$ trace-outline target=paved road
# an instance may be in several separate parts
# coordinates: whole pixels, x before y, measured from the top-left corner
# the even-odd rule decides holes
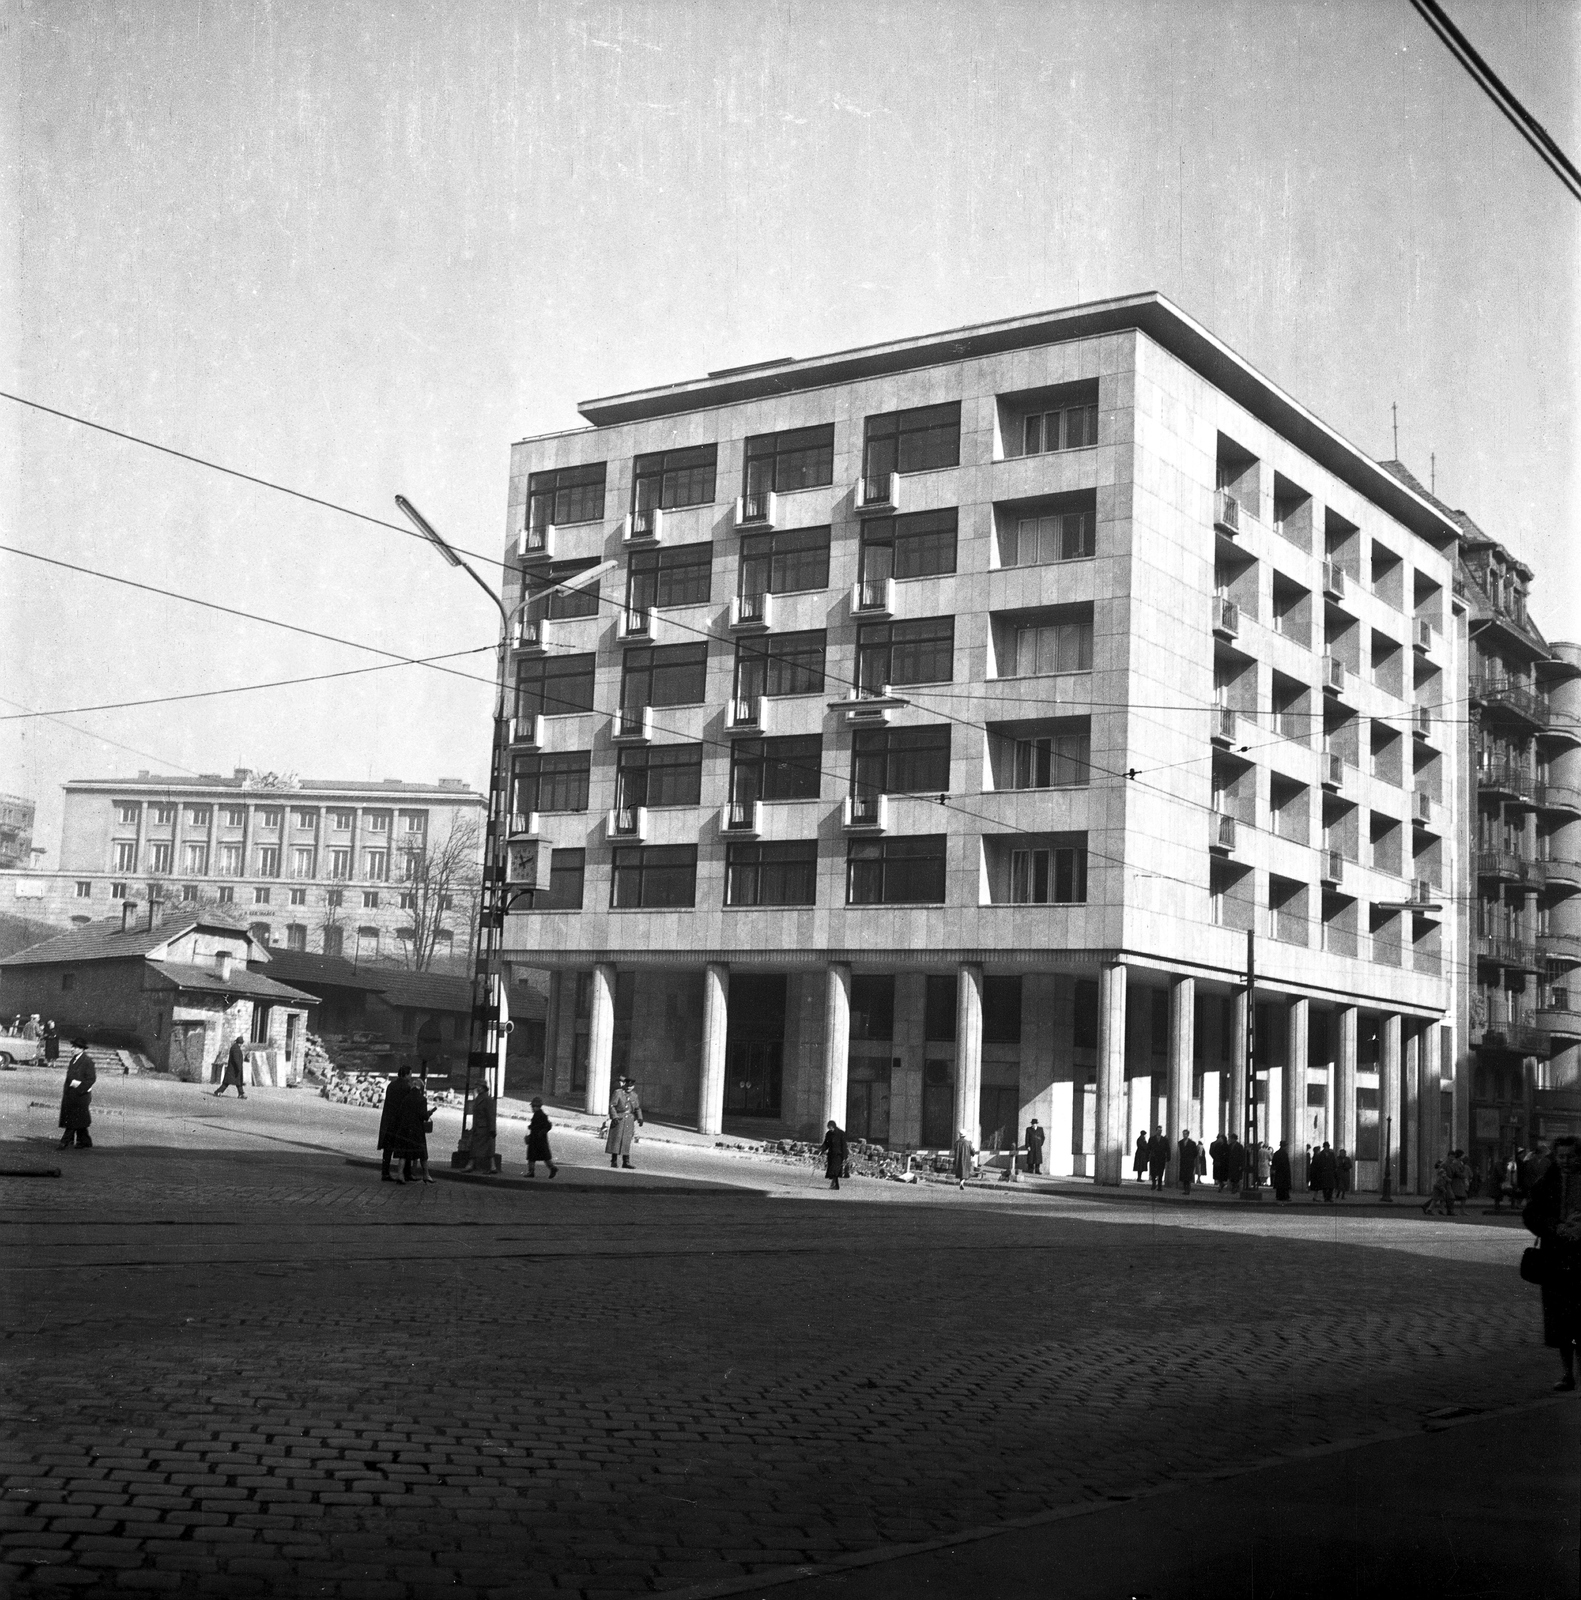
[[[111,1080],[98,1095],[94,1152],[54,1154],[55,1080],[24,1072],[0,1078],[0,1166],[59,1164],[61,1179],[0,1179],[6,1385],[0,1559],[20,1596],[145,1590],[229,1596],[620,1595],[719,1588],[1179,1485],[1198,1476],[1339,1443],[1419,1431],[1435,1411],[1484,1412],[1545,1398],[1553,1364],[1514,1266],[1525,1237],[1507,1223],[1107,1201],[1095,1197],[854,1182],[833,1196],[806,1170],[692,1146],[639,1145],[639,1173],[610,1174],[592,1137],[566,1134],[562,1179],[501,1190],[484,1184],[384,1185],[366,1168],[377,1113],[274,1090],[227,1104],[186,1085]],[[1545,1411],[1573,1443],[1581,1410]],[[1464,1474],[1492,1471],[1469,1444]]]

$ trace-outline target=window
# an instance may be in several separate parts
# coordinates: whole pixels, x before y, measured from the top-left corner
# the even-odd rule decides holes
[[[298,830],[313,831],[316,827],[316,813],[310,809],[295,808],[292,813],[293,826]]]
[[[828,588],[829,577],[830,529],[825,527],[746,534],[740,540],[740,594],[808,592]]]
[[[224,826],[234,828],[241,828],[245,826],[247,817],[247,811],[245,807],[225,807],[223,811],[222,819]]]
[[[306,951],[307,928],[304,924],[292,923],[287,926],[286,933],[286,948],[291,951]]]
[[[221,885],[217,891],[218,904],[234,904],[234,887],[230,885]],[[124,897],[124,888],[121,895]]]
[[[331,821],[334,831],[341,832],[349,832],[353,828],[354,814],[351,810],[336,810],[331,813]]]
[[[851,840],[848,849],[847,878],[847,903],[853,905],[939,903],[945,900],[945,834],[918,837]]]
[[[715,497],[716,444],[657,452],[637,456],[634,464],[633,509],[639,511],[656,508],[671,509],[710,503]]]
[[[334,926],[324,927],[322,934],[322,949],[324,955],[334,957],[342,957],[344,945],[344,929]]]
[[[910,473],[959,465],[960,413],[959,401],[868,417],[865,426],[863,473],[866,478],[886,478],[891,472]]]
[[[271,898],[271,891],[269,887],[258,886],[253,890],[253,904],[258,905],[269,905]]]
[[[117,825],[125,826],[136,826],[139,820],[141,808],[139,803],[131,802],[116,802],[115,807]]]
[[[401,819],[402,831],[409,836],[422,836],[426,831],[427,813],[421,811],[401,812]]]
[[[1010,853],[1010,904],[1084,903],[1086,899],[1086,845],[1046,848],[1012,849]]]
[[[711,597],[712,543],[689,545],[633,552],[629,559],[626,598],[627,609],[637,610],[707,603]]]
[[[593,707],[595,654],[590,653],[570,656],[523,660],[518,664],[516,706],[517,715],[524,717],[542,714],[547,716],[571,714],[589,711]]]
[[[754,700],[763,695],[780,696],[819,693],[824,691],[825,630],[806,631],[739,640],[736,647],[735,696],[738,700]]]
[[[187,813],[188,825],[192,827],[201,827],[206,828],[210,825],[211,809],[208,805],[190,806]]]
[[[82,881],[78,880],[75,885],[75,893],[77,898],[91,898],[92,886],[91,881]]]
[[[853,974],[850,983],[850,1014],[849,1037],[856,1040],[888,1041],[894,1039],[894,1000],[895,982],[892,974]]]
[[[725,905],[734,907],[814,905],[815,899],[817,856],[817,841],[776,843],[745,843],[727,845]]]
[[[364,878],[369,881],[382,882],[388,880],[388,852],[383,850],[366,850],[364,857]]]
[[[325,903],[328,908],[338,908],[342,906],[344,897],[343,891],[337,889],[326,892]]]
[[[1095,511],[1085,510],[1053,513],[1008,519],[1000,534],[1000,562],[1006,567],[1039,565],[1090,557],[1095,554]]]
[[[292,876],[298,878],[311,878],[314,874],[314,849],[310,846],[296,846],[292,852]]]
[[[534,910],[562,910],[581,911],[583,904],[585,877],[585,849],[558,849],[551,852],[550,867],[550,880],[547,890],[535,892],[532,903]]]
[[[363,891],[362,896],[362,904],[364,909],[377,909],[379,905],[379,891]]]
[[[1098,441],[1098,403],[1094,402],[1033,413],[1024,417],[1023,436],[1023,453],[1030,454],[1095,446]]]
[[[863,524],[861,539],[860,576],[864,583],[892,577],[899,579],[952,574],[956,572],[957,514],[954,508],[891,518],[872,519]]]
[[[1000,676],[1031,676],[1090,671],[1092,667],[1092,624],[1087,619],[1023,624],[1013,628],[1010,671]]]
[[[1020,1044],[1022,1034],[1022,979],[1020,975],[987,975],[983,978],[982,991],[983,1041],[987,1044]]]
[[[379,950],[379,930],[373,926],[360,926],[357,931],[359,957],[377,957]]]
[[[439,906],[441,911],[448,911],[452,909],[453,905],[453,896],[447,892],[439,896]],[[449,935],[441,931],[441,939],[448,939]]]
[[[280,855],[279,846],[259,846],[257,853],[257,871],[260,876],[273,877],[278,876]]]
[[[703,748],[699,743],[622,749],[618,754],[616,806],[621,809],[633,807],[694,806],[700,804],[702,758]]]
[[[116,883],[111,885],[111,892],[112,900],[125,900],[127,897],[127,885],[124,883]]]
[[[529,477],[527,526],[539,528],[552,524],[563,525],[599,520],[604,516],[606,465],[601,462],[537,472]]]
[[[1000,790],[1017,790],[1088,785],[1090,778],[1090,724],[1087,719],[1067,719],[1057,722],[989,725],[989,751],[994,787]]]
[[[382,812],[366,812],[365,817],[365,826],[370,833],[388,833],[390,826],[390,814]]]
[[[690,908],[695,902],[696,846],[640,846],[636,847],[617,847],[613,852],[611,907],[619,909],[636,909]]]
[[[702,703],[706,697],[707,644],[629,648],[624,654],[620,705],[625,708]]]
[[[185,884],[182,889],[181,896],[182,901],[186,902],[197,901],[199,890],[198,884]]]
[[[329,877],[334,880],[345,880],[350,878],[352,867],[352,851],[348,848],[332,848],[329,852]]]
[[[597,616],[600,611],[600,583],[596,581],[574,584],[570,581],[600,563],[597,557],[553,562],[541,572],[524,574],[525,585],[536,615],[555,620]]]
[[[219,872],[221,876],[232,877],[239,877],[243,869],[243,847],[239,844],[224,844],[219,847]]]
[[[173,846],[168,841],[150,844],[148,867],[150,873],[156,875],[168,875],[172,869]]]
[[[266,830],[279,830],[283,821],[283,810],[279,808],[261,808],[257,814],[259,827]]]
[[[517,757],[513,765],[511,811],[516,814],[587,811],[589,799],[590,751]]]
[[[289,903],[294,906],[301,906],[306,904],[306,890],[302,888],[290,888],[289,893]]]
[[[748,808],[754,801],[818,799],[821,786],[822,737],[815,735],[737,740],[731,746],[730,796],[733,804]]]
[[[120,841],[115,846],[115,870],[121,872],[132,872],[137,870],[137,846],[135,841]]]
[[[833,468],[834,427],[832,423],[750,437],[745,442],[744,493],[750,496],[767,490],[781,492],[832,484]]]
[[[399,909],[406,910],[415,910],[416,896],[414,892],[401,892],[399,896]]]
[[[925,1042],[952,1042],[956,1038],[958,991],[958,979],[953,976],[930,974],[925,979],[924,1032]]]
[[[175,821],[177,808],[173,805],[163,804],[152,807],[152,819],[155,826],[172,826]]]
[[[949,791],[951,738],[948,724],[916,728],[859,730],[853,735],[852,793],[915,793],[938,794]]]
[[[951,681],[953,677],[953,616],[906,622],[862,625],[858,632],[858,682],[862,693],[879,694],[885,686]]]

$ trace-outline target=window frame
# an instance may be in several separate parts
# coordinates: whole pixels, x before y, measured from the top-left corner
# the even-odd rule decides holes
[[[711,603],[714,548],[712,541],[700,541],[678,546],[662,545],[654,548],[629,552],[624,600],[627,610],[668,609],[691,605],[705,605]],[[688,588],[678,581],[690,576],[692,587]]]
[[[571,526],[604,520],[607,491],[607,461],[548,469],[530,474],[524,526],[534,530],[548,526]],[[566,496],[562,508],[561,495]],[[581,491],[583,498],[575,498]]]
[[[955,616],[946,616],[859,624],[857,638],[857,680],[861,694],[878,694],[887,685],[908,686],[954,682]],[[944,677],[900,677],[896,675],[894,662],[897,632],[904,636],[930,628],[939,635],[935,639],[902,637],[899,643],[904,646],[947,645],[950,672]],[[868,664],[881,650],[885,666],[884,674],[879,675],[871,671]]]
[[[846,905],[856,907],[947,904],[948,893],[948,835],[942,834],[903,836],[887,835],[875,838],[853,838],[848,841],[846,869]],[[937,895],[891,893],[892,868],[903,884],[914,873],[920,876],[918,864],[925,864],[937,877]],[[877,878],[877,896],[857,895],[859,878]],[[877,868],[876,872],[858,873],[863,866]]]
[[[644,706],[663,707],[703,704],[707,699],[708,644],[651,645],[629,646],[622,652],[620,706],[623,710],[636,710]],[[656,673],[679,674],[683,672],[700,674],[696,686],[699,692],[694,695],[670,697],[668,688],[665,698],[656,698],[654,693]],[[634,692],[634,685],[639,679],[647,684],[646,694],[639,698]],[[634,673],[633,661],[640,663]],[[685,687],[693,687],[689,679]]]
[[[616,809],[644,807],[651,809],[700,806],[704,746],[700,743],[677,743],[622,747],[617,753],[616,774]],[[656,772],[676,775],[668,781],[677,783],[690,798],[651,798],[655,790],[652,774]],[[693,782],[680,778],[683,773],[691,773]],[[664,793],[666,783],[660,782],[659,793]]]
[[[956,575],[958,567],[959,529],[958,508],[951,507],[896,516],[864,519],[860,533],[859,556],[859,579],[864,583],[892,578],[899,581]],[[922,570],[901,570],[902,566],[911,564],[914,550],[946,535],[948,539],[948,564]],[[880,559],[880,552],[888,551],[888,559]]]
[[[765,492],[786,493],[832,485],[835,424],[831,422],[749,436],[744,440],[742,486],[743,497]],[[809,456],[813,458],[812,475],[797,483],[781,483],[781,464]],[[801,442],[809,435],[820,435],[819,443]],[[767,462],[767,472],[761,470]],[[821,442],[825,435],[828,443]]]
[[[783,698],[826,694],[827,658],[827,629],[812,629],[783,633],[768,633],[737,639],[732,681],[734,699]],[[758,687],[750,687],[753,677],[761,677]],[[817,660],[816,668],[810,664],[815,651]]]
[[[653,510],[680,510],[714,503],[717,497],[718,445],[717,441],[638,454],[633,458],[631,509],[634,513]],[[706,482],[707,494],[700,493]],[[649,488],[654,484],[658,485],[656,492]],[[680,498],[683,493],[693,497]]]
[[[817,839],[786,841],[738,841],[727,843],[724,880],[724,906],[730,909],[755,909],[779,907],[807,907],[816,905],[818,866]],[[792,897],[787,888],[799,881],[793,874],[799,874],[804,897]],[[748,885],[752,888],[750,897],[736,891]],[[771,888],[779,897],[765,897],[765,888]]]
[[[739,541],[737,594],[744,596],[765,593],[784,595],[819,592],[828,589],[832,531],[829,524],[806,528],[778,529],[743,533]],[[821,582],[800,583],[802,565],[809,569],[805,576],[816,576],[821,570]],[[760,587],[752,581],[765,572],[767,577]],[[799,581],[787,581],[788,576]]]
[[[748,737],[731,741],[729,793],[732,804],[772,803],[816,800],[821,797],[823,770],[823,734]],[[803,774],[802,787],[810,788],[810,792],[789,794],[767,792],[770,787],[781,787],[770,778],[792,772]],[[804,750],[795,759],[772,748],[799,744],[814,747],[811,752]]]
[[[584,652],[569,656],[524,657],[518,661],[514,692],[516,714],[520,719],[536,715],[551,716],[585,715],[593,710],[596,681],[597,652]],[[557,685],[551,701],[550,684]],[[564,685],[572,685],[569,699]]]
[[[609,909],[643,911],[693,909],[696,901],[696,875],[698,851],[696,845],[632,845],[614,847],[611,864]],[[650,885],[659,873],[685,874],[687,885],[684,898],[649,899]],[[631,892],[634,880],[634,898],[624,898]]]
[[[906,474],[959,467],[962,405],[958,400],[867,415],[864,421],[863,448],[863,473],[866,478],[887,477],[890,472]],[[953,448],[930,449],[926,442],[932,436],[940,436],[934,443],[942,445],[943,437],[950,432],[953,420]],[[941,459],[918,459],[937,454]],[[893,450],[883,448],[893,440]],[[906,441],[913,441],[909,454]],[[882,464],[892,454],[892,462]]]
[[[513,814],[579,814],[588,811],[590,800],[591,750],[566,752],[545,752],[518,755],[513,759],[510,775],[511,810]],[[546,779],[553,780],[547,797],[554,801],[580,799],[580,804],[544,804]],[[524,804],[523,784],[531,782],[533,805]],[[533,769],[529,778],[527,768]],[[551,765],[555,770],[545,771]]]
[[[944,722],[897,728],[856,729],[852,738],[850,793],[854,795],[901,794],[939,795],[950,793],[950,768],[952,757],[951,724]],[[936,760],[942,748],[944,782],[936,784],[901,783],[896,781],[896,758],[915,760],[931,754]],[[882,762],[880,779],[876,784],[863,767]]]

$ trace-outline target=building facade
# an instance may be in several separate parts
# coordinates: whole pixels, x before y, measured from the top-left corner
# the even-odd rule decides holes
[[[602,1110],[613,1071],[635,1075],[648,1107],[702,1127],[816,1135],[826,1120],[897,1146],[1010,1142],[1033,1115],[1048,1129],[1049,1169],[1117,1182],[1139,1129],[1212,1133],[1244,1126],[1249,1029],[1258,1138],[1346,1146],[1363,1185],[1417,1183],[1454,1128],[1455,852],[1465,805],[1460,741],[1442,720],[1464,676],[1465,614],[1453,597],[1456,523],[1352,447],[1165,300],[1145,295],[584,403],[588,427],[513,447],[508,556],[521,613],[513,656],[511,844],[541,884],[507,920],[506,959],[550,973],[545,1083]]]
[[[132,779],[75,779],[66,785],[59,869],[0,877],[0,890],[15,903],[7,909],[57,927],[82,926],[117,911],[124,901],[207,904],[244,923],[260,944],[338,955],[356,961],[398,960],[411,940],[415,902],[412,862],[445,850],[452,838],[467,840],[471,865],[446,905],[424,906],[424,914],[441,918],[440,954],[465,958],[469,940],[485,798],[456,779],[428,785],[389,780],[362,783],[282,777],[243,768],[230,776],[174,777],[143,772]]]
[[[22,869],[32,865],[32,844],[36,804],[25,797],[0,793],[0,869]]]

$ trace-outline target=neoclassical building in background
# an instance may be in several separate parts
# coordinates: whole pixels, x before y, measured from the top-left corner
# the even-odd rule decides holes
[[[854,1133],[914,1147],[1011,1138],[1034,1115],[1048,1128],[1048,1168],[1117,1182],[1137,1132],[1242,1126],[1247,1029],[1253,1027],[1257,1132],[1270,1143],[1332,1141],[1357,1155],[1359,1186],[1415,1185],[1468,1120],[1453,990],[1466,962],[1462,857],[1468,822],[1464,606],[1453,591],[1459,525],[1435,502],[1363,454],[1160,295],[1145,294],[808,359],[775,362],[582,404],[586,427],[513,447],[507,562],[524,615],[513,642],[512,839],[537,849],[542,886],[507,919],[506,958],[551,973],[547,1085],[602,1109],[613,1071],[637,1076],[649,1109],[712,1130],[813,1134],[831,1117]]]

